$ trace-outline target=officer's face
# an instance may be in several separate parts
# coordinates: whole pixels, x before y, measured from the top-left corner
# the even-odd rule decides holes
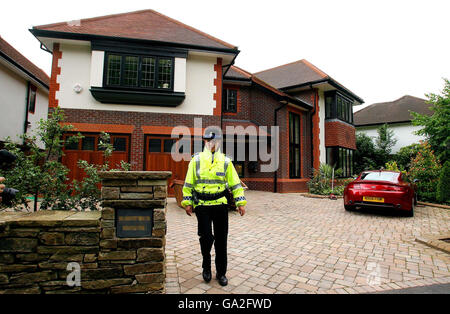
[[[204,140],[205,143],[205,147],[212,152],[216,151],[218,148],[220,144],[221,143],[217,140],[213,140],[215,139],[211,140]]]

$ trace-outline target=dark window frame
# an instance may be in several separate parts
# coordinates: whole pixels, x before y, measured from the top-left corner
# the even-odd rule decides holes
[[[114,52],[106,51],[104,60],[103,81],[103,87],[114,89],[123,90],[149,91],[172,92],[174,91],[175,58],[170,56],[163,56],[144,54],[135,54],[120,52]],[[127,56],[136,57],[138,58],[138,86],[130,86],[124,84],[125,60]],[[155,58],[155,72],[154,87],[142,87],[142,60],[145,58]],[[119,85],[108,84],[108,63],[110,55],[119,56],[121,57],[120,82]],[[158,83],[159,77],[159,59],[170,59],[172,64],[170,76],[170,88],[162,88],[156,87]]]
[[[353,117],[353,100],[350,98],[337,91],[329,91],[324,94],[325,100],[325,119],[337,119],[353,125],[354,124]]]
[[[222,106],[224,114],[225,113],[237,113],[238,101],[238,91],[237,89],[225,88],[223,90],[223,102]],[[229,92],[234,92],[235,94],[235,100],[234,109],[230,109],[229,102],[230,98],[229,96]]]
[[[37,96],[37,87],[34,85],[30,83],[28,88],[27,103],[27,109],[29,113],[34,114],[35,112]]]
[[[342,178],[352,177],[354,169],[354,150],[348,148],[337,146],[327,146],[326,149],[326,163],[332,166],[336,169],[342,169],[343,171]],[[331,165],[330,155],[335,163]]]
[[[289,171],[289,178],[294,179],[301,178],[302,163],[301,160],[302,155],[301,144],[301,115],[293,112],[289,112]],[[298,119],[298,143],[295,143],[295,127],[296,121],[292,119]],[[299,163],[297,169],[296,162],[296,148],[299,151],[298,156]]]

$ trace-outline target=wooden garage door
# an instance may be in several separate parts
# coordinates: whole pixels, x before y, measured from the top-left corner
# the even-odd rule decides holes
[[[182,152],[182,146],[180,141],[166,136],[149,135],[146,138],[145,152],[146,150],[145,165],[145,170],[150,171],[172,171],[172,177],[168,179],[169,186],[175,180],[180,180],[184,181],[191,156],[191,150],[187,152]],[[174,161],[171,154],[173,144],[175,148],[187,161]],[[169,187],[168,192],[169,196],[174,196],[174,190]]]
[[[99,147],[100,134],[85,133],[82,139],[77,142],[70,145],[66,145],[64,148],[64,155],[62,158],[62,162],[69,170],[68,177],[71,183],[75,179],[79,181],[83,179],[86,175],[84,171],[79,168],[77,164],[79,160],[85,160],[90,163],[100,165],[104,163],[103,151]],[[129,162],[129,157],[130,135],[110,135],[111,142],[114,147],[114,151],[109,160],[110,169],[116,169],[120,167],[120,161]],[[66,138],[74,135],[72,134],[67,134],[63,137]]]

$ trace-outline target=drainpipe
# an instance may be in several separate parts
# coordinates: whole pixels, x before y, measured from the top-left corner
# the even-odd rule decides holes
[[[279,107],[275,109],[274,114],[274,126],[278,126],[277,120],[278,118],[278,111],[285,107],[288,103],[287,101],[281,101],[282,105]],[[277,193],[278,189],[277,190],[278,176],[278,169],[274,171],[274,193]]]
[[[313,134],[314,128],[314,115],[316,114],[317,100],[317,94],[315,94],[314,97],[313,111],[311,113],[311,121],[310,125],[311,139],[311,155],[312,169],[314,169],[314,157],[315,159],[314,152],[314,132]],[[314,89],[313,88],[312,83],[310,86],[310,90]]]
[[[25,104],[25,115],[24,128],[24,132],[22,133],[26,134],[27,133],[28,125],[29,121],[28,120],[29,115],[28,110],[28,101],[30,94],[29,96],[30,90],[30,82],[28,82],[27,87],[26,99]],[[22,143],[25,145],[25,142]]]

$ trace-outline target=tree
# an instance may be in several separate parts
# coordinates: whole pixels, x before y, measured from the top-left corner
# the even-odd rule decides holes
[[[399,169],[403,170],[403,169],[407,170],[410,168],[411,160],[416,157],[417,154],[420,148],[420,144],[415,143],[408,146],[402,147],[394,156],[394,160],[397,162]]]
[[[361,173],[362,171],[375,169],[377,166],[375,159],[375,146],[372,139],[364,133],[356,133],[356,145],[357,149],[354,153],[354,169],[357,174]]]
[[[398,140],[394,136],[393,130],[389,128],[387,124],[384,124],[377,129],[378,136],[375,140],[376,147],[375,156],[377,166],[382,166],[391,158],[392,149]]]
[[[428,103],[432,105],[430,108],[433,112],[431,116],[419,114],[420,113],[410,112],[414,117],[412,121],[413,125],[419,126],[423,126],[423,128],[417,131],[416,134],[426,136],[429,143],[435,152],[436,156],[444,162],[450,159],[450,82],[448,79],[444,79],[445,85],[443,90],[440,95],[432,93],[425,95],[428,99]]]
[[[5,144],[6,148],[17,156],[15,167],[1,172],[0,176],[6,176],[8,185],[20,191],[12,204],[17,208],[24,205],[28,209],[27,196],[35,195],[35,202],[38,195],[42,197],[40,209],[76,210],[96,210],[100,200],[100,192],[98,188],[100,181],[97,171],[106,171],[111,169],[108,160],[113,151],[113,146],[110,142],[108,134],[103,132],[99,146],[103,149],[104,164],[100,165],[89,164],[86,160],[79,160],[78,165],[87,175],[81,182],[74,180],[70,185],[67,176],[69,169],[60,162],[63,153],[63,147],[68,144],[79,141],[82,135],[80,134],[63,139],[64,133],[72,131],[74,127],[63,123],[65,118],[62,109],[56,108],[49,116],[47,120],[41,119],[35,135],[31,136],[25,134],[21,136],[24,142],[24,147],[20,147],[16,144],[9,141]],[[120,169],[129,170],[129,164],[121,162]],[[45,150],[40,149],[38,142],[45,143]]]
[[[416,156],[411,161],[410,169],[408,173],[408,177],[411,182],[415,179],[417,179],[417,192],[419,200],[432,202],[436,200],[436,192],[440,173],[441,175],[441,166],[438,159],[435,155],[429,143],[424,142],[420,144],[420,148]]]
[[[450,203],[450,162],[448,159],[444,164],[439,178],[439,182],[437,188],[437,193],[436,197],[439,202],[444,203]]]

